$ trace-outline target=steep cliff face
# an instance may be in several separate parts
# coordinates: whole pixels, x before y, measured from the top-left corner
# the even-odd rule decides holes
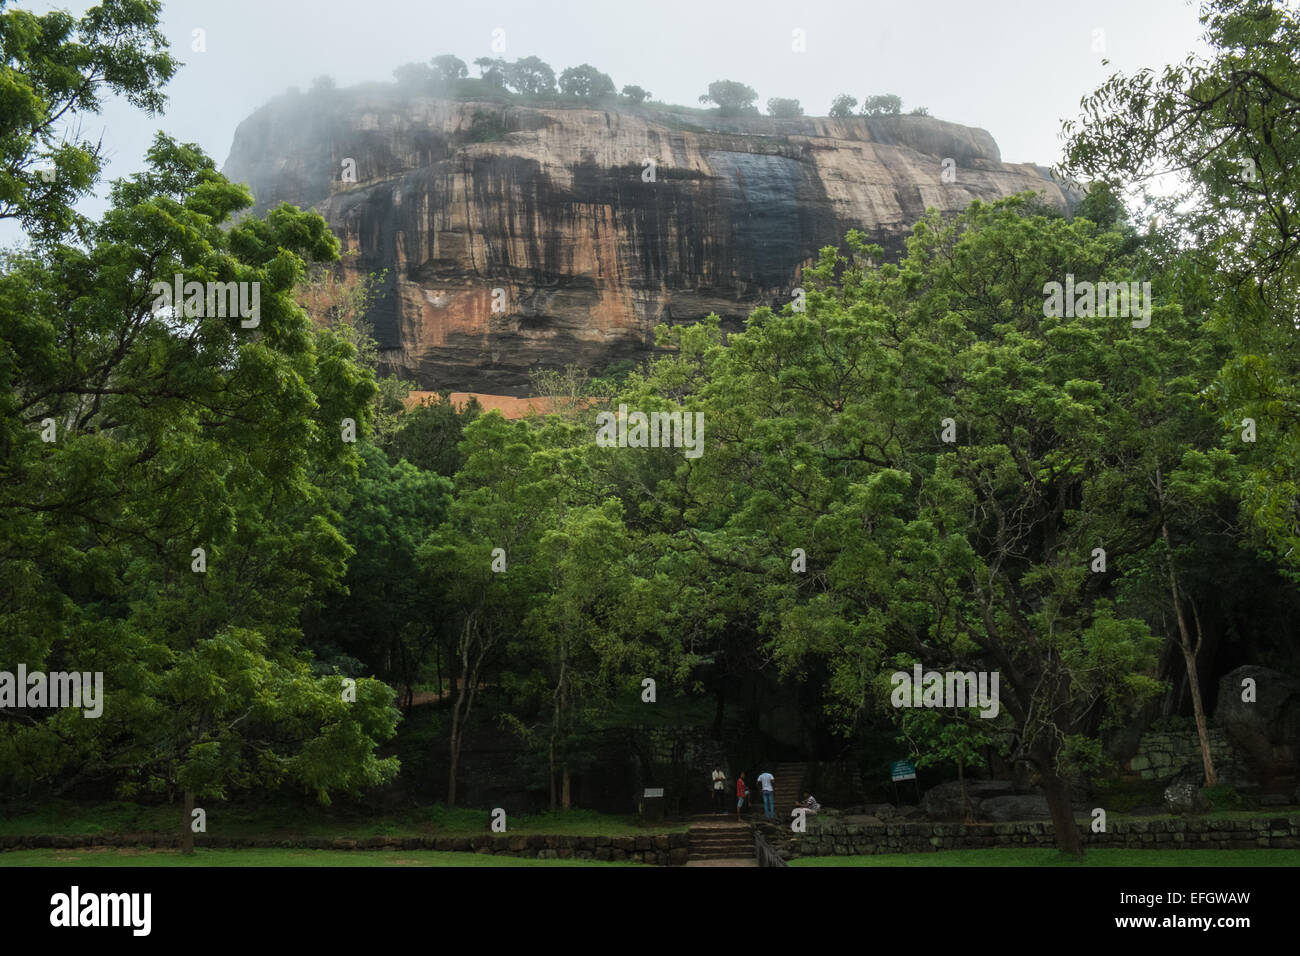
[[[1067,198],[1041,167],[1003,163],[989,133],[925,117],[778,120],[756,117],[728,119],[647,109],[550,108],[405,96],[392,86],[279,98],[240,124],[224,172],[251,186],[261,211],[282,201],[320,210],[345,246],[347,272],[388,274],[370,318],[390,366],[426,387],[524,395],[530,369],[576,363],[598,370],[616,361],[648,355],[656,323],[696,321],[712,311],[737,326],[754,307],[788,300],[802,266],[854,227],[893,250],[928,206],[955,213],[975,198],[992,199],[1033,188],[1061,209]]]

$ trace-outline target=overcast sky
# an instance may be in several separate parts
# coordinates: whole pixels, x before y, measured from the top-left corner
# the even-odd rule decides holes
[[[665,102],[694,105],[713,79],[737,79],[757,89],[760,105],[773,96],[797,98],[810,115],[825,115],[835,94],[898,93],[907,109],[923,104],[936,117],[986,129],[996,138],[1005,161],[1053,164],[1059,159],[1061,118],[1076,116],[1079,101],[1113,72],[1162,67],[1202,48],[1195,6],[1185,0],[982,0],[978,3],[955,0],[800,0],[791,3],[772,0],[571,0],[504,2],[421,0],[164,0],[163,31],[183,66],[167,88],[170,102],[165,115],[151,121],[123,103],[109,102],[101,116],[88,118],[85,131],[104,134],[112,178],[138,170],[155,128],[200,145],[222,165],[238,123],[258,106],[293,85],[305,90],[315,76],[330,74],[340,86],[389,79],[395,66],[449,52],[470,63],[479,56],[539,56],[557,71],[586,61],[611,75],[618,86],[637,83]],[[41,12],[60,7],[78,15],[93,4],[15,0],[10,6]],[[505,52],[492,51],[493,30],[504,30]],[[205,53],[192,50],[195,29],[205,30]],[[806,52],[793,51],[794,30],[804,30]],[[86,202],[82,210],[95,214],[103,202]],[[14,232],[0,232],[0,242],[13,241]]]

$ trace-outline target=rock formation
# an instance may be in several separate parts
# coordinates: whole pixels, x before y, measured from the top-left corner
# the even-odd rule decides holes
[[[927,117],[831,118],[720,118],[700,111],[519,105],[506,100],[456,101],[404,94],[396,85],[283,96],[240,123],[224,172],[252,188],[260,211],[283,201],[320,210],[343,243],[347,273],[388,273],[369,317],[389,366],[424,387],[526,395],[529,369],[577,363],[598,371],[618,361],[648,356],[656,324],[690,322],[716,311],[733,328],[756,306],[788,302],[802,266],[854,227],[894,252],[913,223],[931,206],[953,214],[975,198],[992,199],[1032,188],[1059,209],[1068,199],[1042,167],[1003,163],[989,133]]]

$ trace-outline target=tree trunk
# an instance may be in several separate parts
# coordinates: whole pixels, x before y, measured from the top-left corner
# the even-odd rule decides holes
[[[1084,852],[1078,827],[1074,822],[1069,782],[1053,771],[1046,769],[1047,764],[1040,762],[1040,780],[1050,811],[1055,833],[1057,847],[1062,853],[1083,858]]]
[[[1196,661],[1202,641],[1202,634],[1198,612],[1196,616],[1197,642],[1192,643],[1183,608],[1173,564],[1172,548],[1166,522],[1162,522],[1162,533],[1169,556],[1168,572],[1170,589],[1179,631],[1179,641],[1185,663],[1203,763],[1206,787],[1217,786],[1217,777],[1211,754]],[[1159,488],[1159,472],[1156,473]]]
[[[957,761],[958,777],[962,802],[964,823],[969,824],[974,824],[973,809],[968,798],[966,783],[964,776],[964,762],[960,757]]]
[[[1201,697],[1195,653],[1184,644],[1182,649],[1186,665],[1191,692],[1194,714],[1203,762],[1205,778],[1205,786],[1210,787],[1217,786],[1217,774],[1213,764],[1208,735],[1208,730]]]
[[[194,855],[194,832],[192,828],[195,797],[194,791],[186,790],[184,794],[184,817],[182,829],[182,854],[188,856]]]
[[[554,811],[557,806],[557,800],[555,780],[555,731],[553,727],[549,742],[548,755],[548,772],[549,806],[550,810]]]
[[[559,641],[560,660],[560,670],[553,696],[553,715],[549,746],[550,809],[554,811],[557,807],[556,780],[556,762],[555,758],[556,740],[561,728],[563,717],[563,704],[565,685],[567,678],[567,644],[562,636]],[[566,762],[563,799],[566,809],[568,796],[567,764]]]
[[[459,751],[459,718],[460,702],[458,698],[454,705],[452,727],[449,745],[449,775],[447,797],[447,807],[456,807],[456,792],[457,770]]]
[[[469,684],[468,677],[469,662],[468,643],[473,616],[467,618],[461,636],[461,677],[453,704],[453,713],[452,726],[449,743],[449,773],[447,803],[449,808],[456,806],[456,793],[457,773],[462,733],[462,710],[467,714],[466,699]],[[456,677],[452,671],[454,683]]]
[[[571,780],[568,766],[566,762],[562,769],[562,790],[561,805],[563,809],[568,810],[571,806]]]

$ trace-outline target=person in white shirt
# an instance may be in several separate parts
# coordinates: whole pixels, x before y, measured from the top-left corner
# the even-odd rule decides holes
[[[711,776],[712,782],[712,800],[714,809],[716,813],[724,813],[725,774],[720,769],[715,766]]]
[[[804,808],[807,814],[816,814],[821,807],[813,795],[805,792],[802,800],[800,806]]]
[[[776,820],[774,800],[774,776],[769,772],[765,771],[759,775],[758,781],[761,786],[763,798],[765,818]]]

